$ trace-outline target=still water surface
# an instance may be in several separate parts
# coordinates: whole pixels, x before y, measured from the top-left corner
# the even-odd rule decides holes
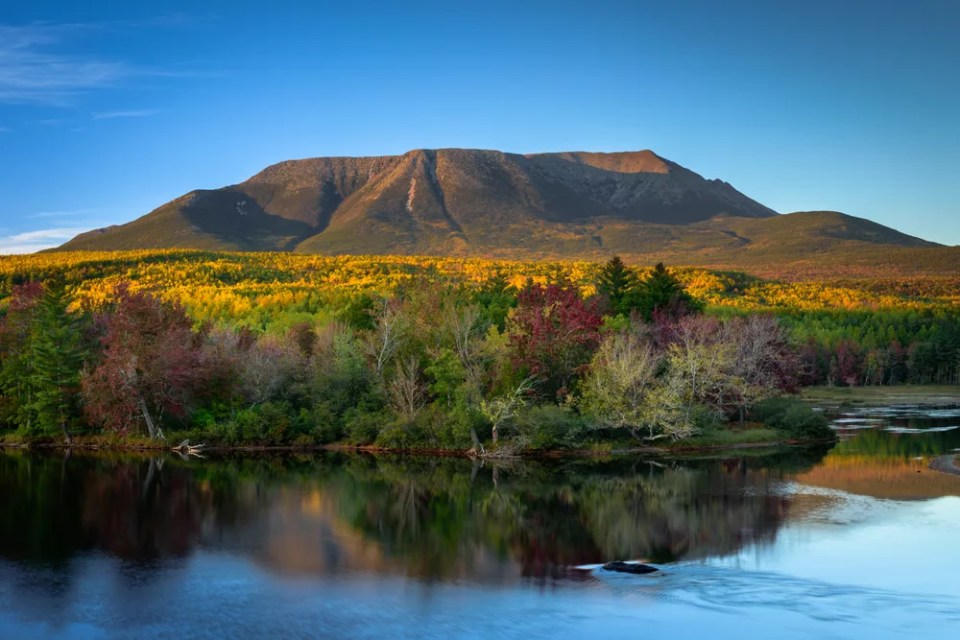
[[[772,456],[701,459],[534,462],[490,465],[463,460],[334,455],[179,460],[176,456],[149,457],[0,453],[0,638],[458,637],[881,638],[957,637],[960,632],[960,479],[926,469],[932,457],[960,447],[960,409],[861,409],[836,418],[841,440],[835,448],[794,449]],[[604,572],[595,565],[613,559],[646,559],[663,567],[661,575],[635,576]]]

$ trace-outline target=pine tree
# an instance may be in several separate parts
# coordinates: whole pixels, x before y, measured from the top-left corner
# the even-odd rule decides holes
[[[614,313],[629,314],[629,309],[624,308],[624,299],[637,288],[638,280],[636,274],[623,263],[619,256],[613,256],[604,266],[597,278],[597,290],[606,296]]]
[[[702,311],[702,304],[691,296],[677,278],[667,271],[663,263],[658,263],[648,277],[640,283],[625,296],[622,304],[626,312],[637,311],[644,320],[648,322],[652,320],[655,312],[663,313],[674,318]]]
[[[80,320],[68,311],[69,299],[63,286],[58,283],[48,283],[45,287],[43,296],[39,302],[30,337],[29,352],[32,359],[32,367],[30,385],[33,389],[32,412],[35,417],[35,429],[45,433],[62,432],[67,442],[71,441],[68,425],[78,414],[78,402],[80,387],[80,373],[86,354],[83,343]]]

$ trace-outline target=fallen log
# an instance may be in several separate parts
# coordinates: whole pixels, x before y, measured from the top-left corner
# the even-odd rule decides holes
[[[205,445],[201,443],[202,444],[191,445],[189,439],[185,439],[178,445],[171,449],[184,457],[188,456],[203,457],[201,453]]]

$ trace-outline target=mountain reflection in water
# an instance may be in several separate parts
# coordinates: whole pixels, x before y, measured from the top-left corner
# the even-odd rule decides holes
[[[325,575],[356,571],[388,572],[427,579],[461,579],[496,582],[521,576],[544,577],[568,574],[569,567],[621,557],[666,562],[735,552],[742,544],[772,540],[789,509],[789,500],[770,489],[789,473],[810,468],[826,451],[798,451],[774,460],[711,461],[687,464],[639,461],[490,464],[467,460],[324,455],[183,461],[171,456],[152,458],[50,454],[7,454],[0,456],[0,489],[6,500],[0,520],[0,555],[8,559],[50,565],[66,563],[77,554],[94,550],[139,563],[187,556],[198,548],[236,552],[277,573]]]

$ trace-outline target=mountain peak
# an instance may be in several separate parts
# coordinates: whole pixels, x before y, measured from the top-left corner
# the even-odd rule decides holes
[[[639,151],[613,152],[586,152],[582,151],[534,154],[527,154],[527,158],[552,157],[610,172],[628,174],[646,173],[667,174],[671,170],[668,162],[649,149]]]
[[[777,214],[721,181],[708,180],[649,150],[605,153],[581,151],[520,154],[491,150],[445,148],[412,150],[402,155],[363,157],[325,157],[279,162],[238,184],[179,197],[131,223],[74,239],[64,249],[177,248],[287,250],[340,253],[519,254],[532,250],[574,255],[603,246],[600,230],[606,226],[654,224],[690,225],[720,216],[767,218]]]

